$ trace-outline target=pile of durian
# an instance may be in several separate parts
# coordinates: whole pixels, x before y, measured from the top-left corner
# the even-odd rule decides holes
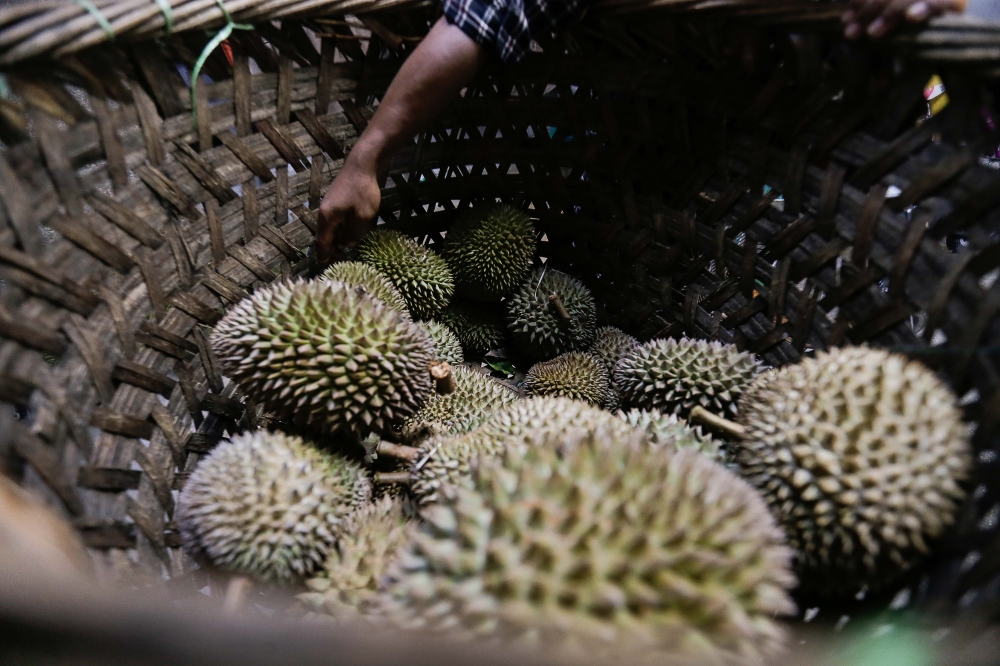
[[[627,654],[638,660],[692,659],[698,663],[752,663],[781,651],[787,635],[781,619],[796,613],[790,593],[796,587],[831,598],[890,584],[918,564],[954,520],[971,464],[969,433],[951,390],[922,364],[867,346],[834,349],[765,373],[759,359],[730,345],[691,339],[638,340],[615,327],[596,328],[595,300],[583,282],[537,261],[538,232],[526,213],[506,205],[476,206],[448,230],[440,254],[395,231],[375,230],[360,242],[351,261],[335,264],[317,279],[284,281],[262,288],[229,311],[210,340],[225,375],[280,428],[236,434],[199,461],[180,495],[176,516],[186,549],[202,567],[297,589],[299,610],[312,618],[370,620],[408,630],[516,642],[565,655]]]

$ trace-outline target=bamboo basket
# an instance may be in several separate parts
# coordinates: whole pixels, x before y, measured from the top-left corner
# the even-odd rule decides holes
[[[840,343],[868,343],[901,351],[930,365],[954,387],[975,430],[976,468],[961,517],[925,565],[890,591],[833,606],[799,598],[802,615],[833,626],[859,614],[919,611],[930,627],[946,627],[967,618],[988,624],[1000,609],[1000,475],[997,466],[1000,345],[1000,173],[984,155],[998,150],[1000,25],[951,19],[879,44],[842,41],[836,3],[774,0],[594,0],[584,17],[553,39],[539,41],[523,65],[486,68],[458,101],[391,164],[377,221],[434,245],[460,211],[480,200],[501,199],[532,211],[546,263],[580,276],[594,290],[600,318],[641,337],[693,335],[739,345],[777,366]],[[178,491],[199,459],[223,437],[259,423],[260,415],[220,373],[206,336],[227,308],[266,283],[316,270],[309,260],[318,203],[397,69],[439,14],[424,0],[227,0],[236,31],[208,56],[193,94],[186,82],[205,46],[228,22],[217,2],[174,0],[170,31],[160,2],[93,0],[96,14],[78,4],[37,0],[5,7],[0,14],[0,64],[8,89],[0,101],[0,462],[3,472],[47,499],[73,522],[106,576],[133,585],[201,586],[171,518]],[[948,107],[931,117],[921,91],[934,74],[947,87]]]

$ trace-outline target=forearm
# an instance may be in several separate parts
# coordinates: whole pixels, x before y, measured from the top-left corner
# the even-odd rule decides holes
[[[395,77],[366,129],[351,152],[350,160],[365,168],[377,171],[400,149],[431,122],[445,107],[449,105],[476,73],[483,58],[482,47],[442,17],[434,26],[428,35],[404,63]]]

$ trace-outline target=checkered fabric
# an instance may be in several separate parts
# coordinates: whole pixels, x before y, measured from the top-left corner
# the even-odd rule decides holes
[[[520,61],[530,49],[530,43],[535,36],[550,34],[570,20],[579,12],[584,0],[443,0],[443,12],[448,21],[459,28],[472,39],[495,54],[505,63]]]

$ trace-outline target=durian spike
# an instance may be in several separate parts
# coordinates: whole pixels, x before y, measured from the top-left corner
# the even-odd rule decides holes
[[[745,437],[745,431],[744,426],[712,413],[700,406],[695,406],[691,411],[689,415],[689,421],[703,425],[721,432],[726,435],[734,439],[740,440]]]
[[[455,379],[452,375],[451,367],[449,363],[443,361],[431,364],[430,369],[431,376],[435,381],[435,389],[438,394],[445,395],[452,393],[457,389],[457,384]]]
[[[571,318],[569,313],[565,307],[558,293],[553,293],[547,298],[556,312],[558,318],[564,322],[569,322]]]
[[[376,472],[373,477],[373,483],[377,485],[386,485],[390,484],[407,485],[411,484],[411,476],[409,472],[404,471],[402,472]]]

